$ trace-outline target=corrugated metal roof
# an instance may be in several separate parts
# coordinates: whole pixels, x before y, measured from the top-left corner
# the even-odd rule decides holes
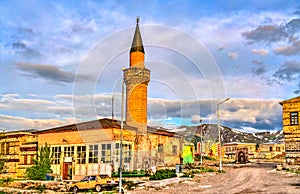
[[[93,129],[100,129],[115,128],[119,129],[121,128],[120,123],[120,121],[106,118],[103,119],[95,120],[79,123],[71,124],[69,125],[52,128],[36,131],[35,133],[39,134],[46,133],[56,132],[67,131],[88,130]],[[182,136],[174,132],[170,132],[165,129],[160,127],[159,129],[154,128],[148,126],[147,129],[149,134],[154,134],[168,136],[172,137],[175,136],[181,137]],[[126,125],[126,122],[124,122],[123,128],[127,130],[130,130],[137,131],[137,128]]]
[[[103,119],[95,120],[79,123],[71,124],[69,125],[52,128],[37,131],[36,133],[40,134],[41,133],[57,132],[62,131],[72,131],[83,130],[96,129],[115,128],[121,128],[120,125],[120,121],[105,118]],[[136,128],[129,126],[128,126],[125,124],[123,128],[125,129],[132,130],[137,130]]]

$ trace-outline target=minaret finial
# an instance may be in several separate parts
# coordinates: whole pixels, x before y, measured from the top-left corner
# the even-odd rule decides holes
[[[138,15],[136,19],[137,24],[139,24],[140,18]]]

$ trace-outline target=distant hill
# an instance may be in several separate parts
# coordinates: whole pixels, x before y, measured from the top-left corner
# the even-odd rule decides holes
[[[236,130],[225,126],[221,126],[221,133],[222,143],[235,142],[253,143],[257,143],[262,144],[260,143],[275,142],[282,142],[284,139],[283,132],[282,130],[275,132],[268,132],[266,131],[264,132],[248,133]],[[200,130],[202,127],[202,132],[204,140],[207,140],[218,141],[218,129],[216,124],[203,124],[199,126],[182,126],[176,129],[169,130],[178,133],[185,136],[185,138],[189,141],[196,142],[200,141],[201,137],[201,130]]]

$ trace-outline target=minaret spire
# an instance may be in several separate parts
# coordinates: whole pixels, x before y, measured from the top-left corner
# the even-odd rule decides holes
[[[140,18],[138,16],[136,19],[136,27],[135,32],[132,43],[130,51],[130,53],[133,52],[140,52],[145,53],[144,50],[142,39],[140,32],[139,25]]]

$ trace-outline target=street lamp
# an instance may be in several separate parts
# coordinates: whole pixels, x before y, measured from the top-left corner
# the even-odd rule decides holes
[[[219,163],[219,171],[222,172],[222,153],[221,140],[220,125],[220,121],[219,110],[219,106],[223,103],[224,103],[229,100],[230,100],[230,98],[226,98],[226,99],[222,101],[217,104],[217,111],[218,125],[219,145],[220,146],[219,149],[219,155],[220,153],[219,160],[220,160]]]
[[[120,155],[119,172],[119,193],[122,193],[122,162],[123,164],[122,158],[123,150],[122,146],[123,140],[123,131],[124,115],[124,87],[125,83],[124,80],[124,76],[122,79],[122,90],[121,107],[121,119],[120,140]],[[124,69],[123,70],[124,72]]]

